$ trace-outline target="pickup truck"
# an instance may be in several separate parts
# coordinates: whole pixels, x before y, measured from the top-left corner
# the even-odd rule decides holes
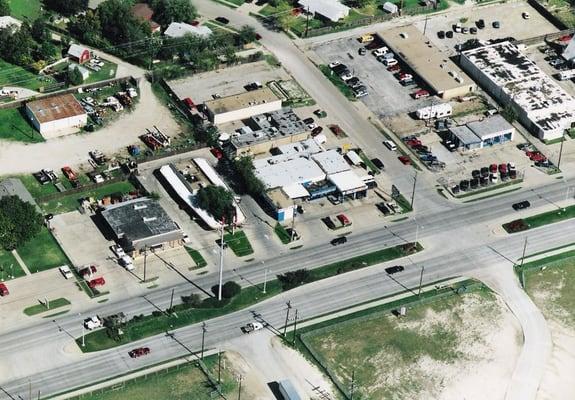
[[[245,333],[249,333],[263,329],[263,324],[258,322],[251,322],[241,327],[242,332]]]
[[[91,317],[84,320],[84,327],[89,330],[91,330],[102,327],[103,325],[102,319],[98,316],[97,315]]]

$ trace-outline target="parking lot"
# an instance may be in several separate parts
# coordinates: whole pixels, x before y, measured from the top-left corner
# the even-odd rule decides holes
[[[509,3],[500,3],[464,10],[456,16],[452,14],[437,15],[414,23],[436,45],[441,49],[451,55],[455,55],[455,46],[468,40],[473,39],[485,40],[510,37],[521,40],[555,32],[559,30],[527,3],[519,2],[511,2]],[[454,33],[453,38],[439,39],[437,33],[441,31],[451,31],[454,24],[460,23],[462,27],[477,27],[475,22],[482,18],[485,22],[485,29],[477,29],[477,34]],[[494,21],[498,21],[501,26],[497,29],[492,26]],[[524,19],[522,15],[526,11],[529,15],[529,19]]]
[[[358,54],[359,49],[367,45],[359,43],[357,36],[319,44],[312,49],[319,57],[325,65],[338,61],[346,65],[353,75],[360,79],[367,88],[368,95],[359,99],[375,114],[381,118],[399,113],[412,112],[420,108],[431,104],[432,98],[413,99],[412,94],[421,88],[415,84],[402,86],[397,77],[397,73],[388,71],[386,67],[369,51],[363,56]],[[377,47],[378,43],[372,43],[368,47]],[[406,66],[401,65],[403,71],[407,71]]]
[[[244,86],[248,84],[256,81],[264,84],[270,81],[292,79],[283,68],[274,68],[264,61],[260,62],[245,64],[230,68],[197,74],[187,78],[170,81],[168,83],[170,87],[176,94],[179,98],[191,98],[196,104],[213,99],[213,95],[223,97],[245,92]]]

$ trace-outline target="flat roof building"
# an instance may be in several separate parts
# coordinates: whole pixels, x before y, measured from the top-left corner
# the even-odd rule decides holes
[[[204,103],[206,107],[209,119],[215,124],[221,124],[248,118],[260,114],[268,113],[282,109],[282,100],[269,88],[265,87],[259,89],[208,101]]]
[[[175,222],[170,218],[166,212],[157,201],[147,198],[139,198],[106,207],[100,214],[124,249],[133,253],[137,254],[143,251],[147,248],[162,248],[166,246],[173,247],[180,244],[183,237],[183,232]]]
[[[182,37],[186,35],[194,35],[206,38],[212,34],[212,30],[208,27],[204,25],[198,26],[194,26],[189,24],[178,22],[172,22],[164,32],[165,36],[174,38],[178,38]]]
[[[492,95],[501,104],[511,106],[518,115],[518,120],[532,133],[542,140],[552,140],[561,137],[566,129],[570,129],[575,121],[575,99],[546,74],[532,61],[522,54],[516,45],[507,41],[463,51],[460,58],[462,67]]]
[[[42,135],[46,139],[62,136],[71,133],[87,124],[87,115],[84,109],[75,97],[71,94],[49,97],[26,103],[25,108],[26,113],[32,124]]]
[[[476,84],[454,63],[444,54],[421,32],[414,25],[408,25],[385,30],[377,34],[396,55],[412,68],[415,73],[440,97],[447,99],[464,96],[476,89]]]
[[[514,136],[515,128],[500,115],[496,115],[485,119],[468,123],[465,125],[454,127],[449,129],[452,138],[455,139],[459,146],[467,150],[478,149],[508,142],[513,140]]]

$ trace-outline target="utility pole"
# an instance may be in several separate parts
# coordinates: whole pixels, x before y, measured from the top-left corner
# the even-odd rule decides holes
[[[417,178],[418,171],[416,169],[415,173],[413,187],[412,191],[411,202],[410,206],[413,212],[414,199],[416,186]]]
[[[293,340],[292,344],[295,345],[296,339],[297,325],[298,313],[298,309],[296,309],[295,312],[294,328],[293,333]]]
[[[267,268],[265,268],[264,271],[264,279],[263,290],[263,294],[266,294],[267,277]]]
[[[352,378],[350,392],[350,400],[353,400],[355,385],[355,370],[352,370]]]
[[[287,332],[287,328],[289,317],[291,306],[291,300],[288,300],[287,304],[286,302],[287,307],[286,312],[286,317],[284,326],[283,335],[285,337]]]
[[[171,294],[171,298],[170,303],[169,310],[170,314],[172,311],[173,303],[174,293],[175,289],[173,287]]]
[[[146,278],[147,262],[147,246],[145,246],[144,249],[144,267],[143,282],[146,282]]]
[[[562,137],[562,139],[560,149],[557,166],[557,169],[560,169],[560,165],[562,156],[563,147],[565,140],[565,136],[563,132]]]
[[[220,384],[221,380],[221,352],[218,348],[218,384]]]
[[[524,245],[523,250],[520,267],[521,275],[521,283],[523,287],[525,287],[524,276],[523,266],[524,262],[525,255],[527,244],[527,237],[525,237]]]
[[[305,36],[306,38],[308,34],[309,24],[309,5],[307,5],[306,14],[306,25]]]
[[[239,381],[238,394],[238,400],[241,400],[241,389],[243,377],[240,373],[239,377]]]
[[[421,271],[419,285],[418,296],[420,296],[422,287],[422,283],[424,271],[424,267],[422,264]]]
[[[201,351],[201,357],[200,357],[203,361],[204,357],[204,352],[205,334],[207,330],[205,321],[202,324],[202,334]]]
[[[82,347],[85,347],[85,328],[83,322],[82,325]]]
[[[223,221],[221,225],[220,246],[220,253],[219,274],[218,296],[218,301],[222,301],[222,291],[223,269],[224,247],[224,226]]]
[[[430,16],[426,15],[424,26],[423,35],[425,35],[428,21],[429,17]]]

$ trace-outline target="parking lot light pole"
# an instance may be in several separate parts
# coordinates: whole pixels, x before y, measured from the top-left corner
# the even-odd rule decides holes
[[[82,347],[85,347],[85,328],[83,322],[82,325]]]
[[[286,312],[286,317],[284,326],[283,335],[285,337],[287,332],[287,328],[289,317],[291,306],[291,300],[286,303],[287,307]]]
[[[221,225],[220,246],[220,252],[219,275],[218,296],[218,301],[222,301],[222,291],[223,269],[224,247],[224,226],[223,221]]]
[[[264,270],[264,279],[263,290],[263,294],[266,294],[267,276],[267,273],[268,271],[266,267]]]
[[[420,296],[422,287],[422,283],[424,271],[424,267],[422,264],[421,271],[419,285],[418,296]]]
[[[207,330],[205,321],[202,324],[202,335],[201,352],[201,357],[200,357],[203,361],[204,357],[204,352],[205,334]]]

